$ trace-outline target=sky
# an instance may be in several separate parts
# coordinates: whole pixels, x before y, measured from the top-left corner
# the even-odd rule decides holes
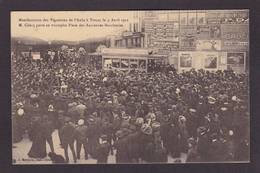
[[[48,41],[55,40],[78,41],[90,38],[101,37],[118,34],[125,30],[129,30],[129,23],[133,21],[133,11],[81,11],[52,12],[48,11],[40,12],[24,12],[13,11],[11,14],[11,37],[34,37],[42,39]],[[83,27],[43,27],[38,24],[60,24],[64,23],[68,24],[68,22],[55,22],[50,20],[51,18],[60,20],[61,19],[66,19],[71,18],[74,22],[74,18],[86,20],[79,23],[88,24],[106,24],[103,22],[96,21],[96,19],[101,20],[105,19],[106,21],[111,20],[105,23],[110,24],[124,25],[119,27]],[[118,21],[111,22],[112,17],[114,19],[124,19],[124,22]],[[33,20],[42,20],[41,22],[37,21],[32,22],[30,21],[24,21],[28,19]],[[48,19],[48,22],[43,22],[43,19]],[[18,20],[23,18],[23,21]],[[29,26],[27,25],[34,25],[35,26]],[[90,21],[86,21],[87,18]],[[23,26],[19,26],[20,23]],[[76,22],[71,23],[72,25]]]

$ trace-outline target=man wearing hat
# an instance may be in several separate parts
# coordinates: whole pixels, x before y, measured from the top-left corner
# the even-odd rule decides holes
[[[63,147],[62,142],[63,140],[62,139],[61,130],[65,123],[65,120],[64,111],[60,110],[56,113],[58,113],[58,120],[57,124],[58,134],[60,142],[61,147]]]
[[[114,143],[114,145],[113,145],[116,149],[116,163],[128,163],[130,162],[127,149],[128,141],[126,137],[128,135],[126,131],[120,130],[118,131],[117,131],[115,135],[116,135],[117,139]]]
[[[68,150],[68,148],[69,146],[71,151],[73,155],[74,164],[77,161],[76,154],[74,146],[74,142],[76,138],[76,136],[75,125],[73,124],[72,123],[70,118],[69,117],[65,117],[65,123],[61,130],[60,134],[61,132],[62,145],[64,149],[65,158],[67,163],[69,163]]]
[[[106,135],[102,135],[101,134],[99,143],[96,149],[97,157],[97,163],[101,163],[102,164],[107,163],[108,158],[110,149],[111,149],[111,146],[109,142],[108,141],[108,136]]]
[[[89,159],[88,158],[87,145],[87,132],[88,134],[87,126],[86,126],[84,121],[83,119],[79,119],[78,121],[78,125],[77,125],[75,130],[76,134],[76,147],[77,159],[80,159],[80,153],[82,146],[83,145],[85,156],[85,160]]]
[[[154,144],[152,132],[152,128],[151,126],[147,124],[143,124],[141,128],[141,133],[142,131],[140,138],[140,156],[142,160],[142,161],[147,162],[152,162],[153,156],[154,146],[155,148]]]
[[[158,122],[153,122],[151,125],[153,131],[154,139],[154,144],[155,146],[153,158],[153,162],[161,162],[159,163],[167,162],[168,158],[167,159],[167,154],[166,150],[163,146],[162,144],[162,140],[160,134],[160,123]]]
[[[94,119],[94,117],[91,117],[87,119],[88,125],[87,140],[88,138],[87,149],[88,153],[90,154],[92,158],[96,158],[96,147],[98,144],[101,130],[100,123],[98,126],[97,121],[98,120]]]
[[[202,126],[197,129],[198,136],[197,134],[198,138],[198,146],[197,151],[198,149],[198,154],[200,155],[201,161],[208,161],[209,157],[209,153],[210,143],[211,142],[209,137],[207,133],[207,128]]]

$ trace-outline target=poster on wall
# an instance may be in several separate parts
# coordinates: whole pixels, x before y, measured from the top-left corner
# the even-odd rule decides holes
[[[196,25],[197,21],[196,20],[196,13],[188,13],[188,25]]]
[[[222,65],[226,65],[227,63],[227,52],[220,52],[219,55],[219,64]]]
[[[224,40],[241,41],[247,41],[248,43],[249,37],[249,29],[248,25],[242,25],[244,24],[237,25],[239,24],[234,25],[230,25],[226,24],[227,25],[221,25],[221,31],[222,39]]]
[[[222,40],[221,46],[222,48],[220,49],[225,50],[235,50],[244,51],[248,51],[249,49],[249,42],[245,41],[236,41],[226,40]]]
[[[180,38],[180,49],[183,50],[195,50],[196,48],[196,37],[194,36],[184,36]]]
[[[237,66],[244,66],[245,60],[245,53],[241,52],[232,53],[228,52],[227,55],[227,63],[228,65]]]
[[[194,26],[190,25],[192,26],[180,26],[180,35],[183,36],[191,35],[194,36],[197,34],[197,28],[198,27]]]
[[[168,57],[168,61],[170,65],[174,65],[175,68],[179,67],[178,66],[178,52],[177,52],[173,51],[175,52],[170,52],[169,56]]]
[[[179,54],[180,60],[180,67],[183,68],[191,68],[192,66],[192,57],[191,53],[186,53],[182,52]]]
[[[206,23],[206,14],[202,12],[201,13],[197,13],[197,25],[205,25]]]
[[[219,40],[197,40],[196,43],[196,49],[199,50],[210,50],[212,51],[221,50],[221,41]]]
[[[207,54],[205,58],[205,61],[204,68],[209,69],[216,69],[217,67],[217,58],[218,60],[217,56],[218,58],[217,54]]]
[[[186,12],[181,12],[180,15],[180,25],[187,25],[188,15],[188,13]]]
[[[210,28],[210,38],[219,39],[220,39],[221,35],[221,29],[220,25],[211,25]]]
[[[210,26],[208,25],[204,25],[200,26],[197,26],[197,38],[200,39],[209,39],[210,37]]]

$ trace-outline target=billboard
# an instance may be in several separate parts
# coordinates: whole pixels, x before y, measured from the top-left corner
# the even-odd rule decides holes
[[[241,52],[237,52],[233,53],[228,52],[227,55],[227,63],[228,65],[237,66],[244,66],[245,60],[245,53]]]
[[[218,54],[213,53],[209,53],[207,54],[206,55],[204,61],[204,68],[209,69],[216,69],[217,67]]]
[[[222,40],[221,46],[222,48],[220,49],[225,50],[237,50],[248,51],[249,49],[249,42],[245,41],[236,41],[226,40]]]
[[[180,37],[180,49],[183,50],[195,50],[196,48],[196,37],[194,36],[184,36]]]
[[[196,49],[199,50],[208,50],[212,51],[221,50],[221,41],[219,40],[197,40],[196,43]]]
[[[249,37],[249,27],[248,25],[240,24],[232,25],[234,24],[224,24],[226,25],[221,25],[221,31],[222,39],[224,40],[241,41],[247,41],[248,43]]]
[[[179,59],[180,63],[180,67],[183,68],[192,68],[192,53],[190,52],[180,52],[179,55],[180,61]]]

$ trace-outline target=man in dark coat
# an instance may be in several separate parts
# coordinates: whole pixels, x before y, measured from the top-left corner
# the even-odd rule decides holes
[[[116,135],[118,139],[114,142],[114,146],[116,149],[116,163],[129,163],[129,159],[127,149],[128,142],[127,138],[126,134],[127,136],[126,132],[125,132],[121,130],[120,130],[116,132]]]
[[[101,135],[101,141],[99,145],[98,145],[96,150],[97,154],[97,163],[107,163],[109,153],[111,146],[109,142],[108,143],[108,139],[107,135]]]
[[[88,158],[87,145],[87,134],[88,130],[83,119],[81,119],[78,121],[78,125],[75,130],[76,130],[76,147],[77,155],[77,159],[80,159],[80,153],[82,145],[83,145],[84,149],[85,156],[85,160],[89,159]]]
[[[43,118],[43,122],[42,122],[44,129],[45,134],[47,142],[49,145],[52,153],[54,153],[54,147],[53,143],[52,134],[54,130],[54,126],[53,122],[49,119],[47,115],[44,115]]]
[[[68,117],[65,118],[65,123],[63,127],[61,129],[62,145],[64,149],[65,158],[67,163],[69,162],[68,152],[68,148],[69,146],[73,155],[73,159],[75,164],[76,162],[76,154],[74,146],[74,142],[76,137],[75,126],[71,121],[70,123],[70,118]]]

